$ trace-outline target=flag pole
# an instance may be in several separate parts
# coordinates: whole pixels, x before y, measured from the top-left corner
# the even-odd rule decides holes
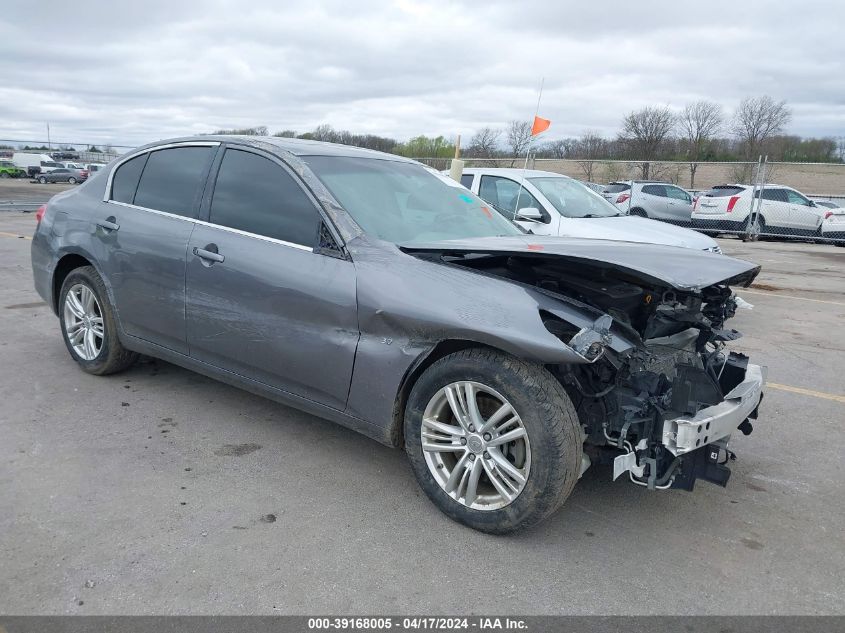
[[[525,159],[514,209],[513,214],[513,219],[515,222],[519,206],[519,201],[523,187],[526,172],[534,137],[533,132],[533,125],[539,113],[539,109],[544,83],[544,77],[542,77],[534,117],[531,122],[532,130],[527,147]]]

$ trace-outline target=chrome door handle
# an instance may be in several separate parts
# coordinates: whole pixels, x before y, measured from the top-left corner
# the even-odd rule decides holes
[[[116,222],[112,221],[114,218],[111,220],[103,220],[97,221],[96,225],[108,231],[116,231],[121,227]]]
[[[213,262],[225,262],[225,257],[218,253],[204,249],[193,247],[193,254],[202,259]]]

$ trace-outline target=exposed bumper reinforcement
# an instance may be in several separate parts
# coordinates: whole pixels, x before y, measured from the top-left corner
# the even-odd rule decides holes
[[[674,455],[682,455],[731,435],[743,421],[747,419],[759,405],[766,380],[767,368],[763,366],[748,364],[744,380],[726,395],[722,403],[701,409],[694,417],[685,416],[664,421],[662,440],[667,449]]]

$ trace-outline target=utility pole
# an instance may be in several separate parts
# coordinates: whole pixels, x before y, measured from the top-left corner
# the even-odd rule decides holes
[[[50,130],[49,121],[46,125],[48,142],[48,147],[51,152],[52,150],[52,146],[50,138]]]

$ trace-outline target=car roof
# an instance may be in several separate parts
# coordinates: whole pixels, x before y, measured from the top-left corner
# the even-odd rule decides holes
[[[493,174],[518,178],[524,175],[526,178],[539,177],[557,177],[571,179],[571,177],[561,174],[547,171],[530,169],[526,170],[519,168],[482,168],[467,168],[463,169],[463,173],[470,174]]]
[[[267,145],[273,146],[300,157],[307,156],[326,156],[368,158],[413,163],[417,162],[408,158],[364,148],[312,140],[280,137],[233,135],[204,135],[169,139],[146,145],[137,149],[151,149],[161,145],[176,143],[212,141],[225,142],[230,142],[267,149]]]

